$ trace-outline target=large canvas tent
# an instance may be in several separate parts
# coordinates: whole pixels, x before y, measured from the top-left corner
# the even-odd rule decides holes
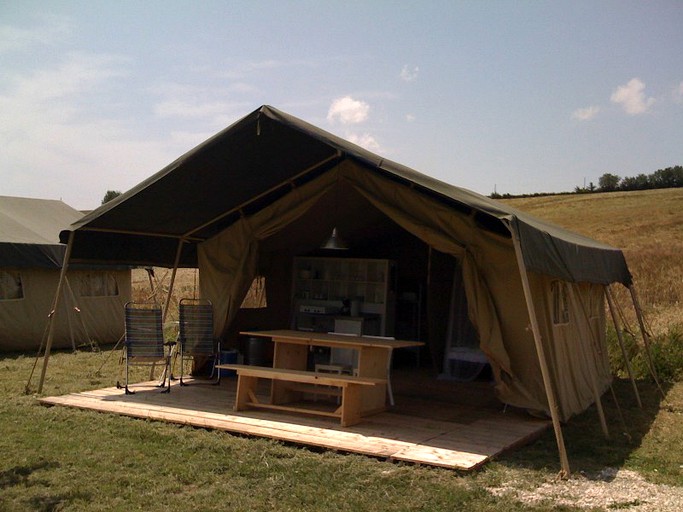
[[[58,284],[66,247],[59,243],[59,232],[80,219],[83,214],[60,201],[0,196],[0,326],[0,351],[36,350],[44,339],[46,323]],[[122,333],[122,305],[130,296],[130,270],[85,268],[73,267],[68,275],[68,285],[63,288],[63,295],[54,334],[54,346],[66,348],[96,341],[106,343],[116,342]]]
[[[228,335],[244,317],[239,308],[255,276],[267,278],[268,309],[260,316],[247,319],[265,328],[287,326],[292,256],[314,252],[334,225],[349,238],[358,255],[397,258],[399,268],[418,275],[438,290],[440,282],[453,278],[450,272],[439,275],[433,253],[456,260],[467,300],[468,317],[478,334],[480,346],[493,370],[496,392],[502,402],[552,415],[561,446],[560,422],[587,408],[609,387],[611,377],[605,344],[604,290],[611,282],[631,286],[631,278],[622,251],[555,226],[475,193],[442,182],[374,154],[292,116],[265,105],[193,149],[139,185],[81,219],[61,234],[62,243],[68,243],[69,263],[110,263],[200,268],[200,293],[215,304],[216,335]],[[433,292],[426,335],[432,352],[442,351],[438,294]]]

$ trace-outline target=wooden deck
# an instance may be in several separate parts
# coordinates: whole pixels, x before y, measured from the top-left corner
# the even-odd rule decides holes
[[[460,470],[471,470],[479,467],[492,457],[527,443],[538,436],[551,424],[513,411],[503,412],[501,407],[491,408],[489,398],[477,405],[457,403],[453,400],[435,401],[432,393],[428,399],[412,393],[399,394],[402,386],[395,386],[396,406],[389,411],[368,417],[356,425],[344,428],[334,419],[256,410],[233,412],[236,378],[226,378],[220,386],[200,385],[181,387],[174,383],[170,394],[162,394],[150,383],[133,385],[136,394],[128,395],[114,387],[40,399],[41,403],[88,409],[140,418],[151,419],[268,438],[309,446],[367,455],[397,461],[405,461]],[[337,407],[334,403],[318,400],[313,407]],[[471,389],[464,392],[472,402]],[[268,390],[265,386],[259,391],[266,395]]]

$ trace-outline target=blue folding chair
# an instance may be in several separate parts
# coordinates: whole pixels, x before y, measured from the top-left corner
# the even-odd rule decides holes
[[[213,307],[211,301],[204,299],[194,299],[184,298],[179,303],[179,323],[178,342],[180,362],[180,386],[190,385],[183,381],[184,367],[183,362],[187,359],[192,359],[196,367],[202,363],[208,361],[212,363],[211,367],[210,384],[220,385],[220,371],[215,367],[219,364],[220,356],[220,340],[213,336]],[[215,374],[216,378],[212,381]]]
[[[165,342],[162,325],[162,310],[159,304],[128,302],[125,306],[125,335],[123,359],[125,360],[125,385],[121,386],[120,382],[116,382],[118,388],[124,387],[126,395],[135,393],[129,389],[129,366],[155,366],[160,363],[164,365],[163,379],[159,386],[165,388],[162,393],[170,393],[170,377],[166,387],[166,381],[170,373],[171,349],[175,342]]]

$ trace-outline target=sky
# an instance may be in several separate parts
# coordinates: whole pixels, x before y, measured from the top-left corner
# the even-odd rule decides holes
[[[0,195],[62,200],[78,210],[96,208],[108,190],[126,191],[222,129],[265,104],[270,105],[434,178],[484,194],[563,192],[594,183],[605,173],[630,177],[683,163],[683,2],[677,0],[619,1],[427,1],[376,0],[252,1],[0,0]]]

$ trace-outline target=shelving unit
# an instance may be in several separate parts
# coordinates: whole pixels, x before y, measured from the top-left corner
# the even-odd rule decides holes
[[[351,309],[345,316],[359,319],[364,325],[364,334],[371,334],[383,336],[392,336],[394,331],[395,289],[395,262],[390,260],[346,258],[296,257],[293,266],[293,328],[319,331],[334,330],[334,318],[339,317],[345,298],[351,302]]]

